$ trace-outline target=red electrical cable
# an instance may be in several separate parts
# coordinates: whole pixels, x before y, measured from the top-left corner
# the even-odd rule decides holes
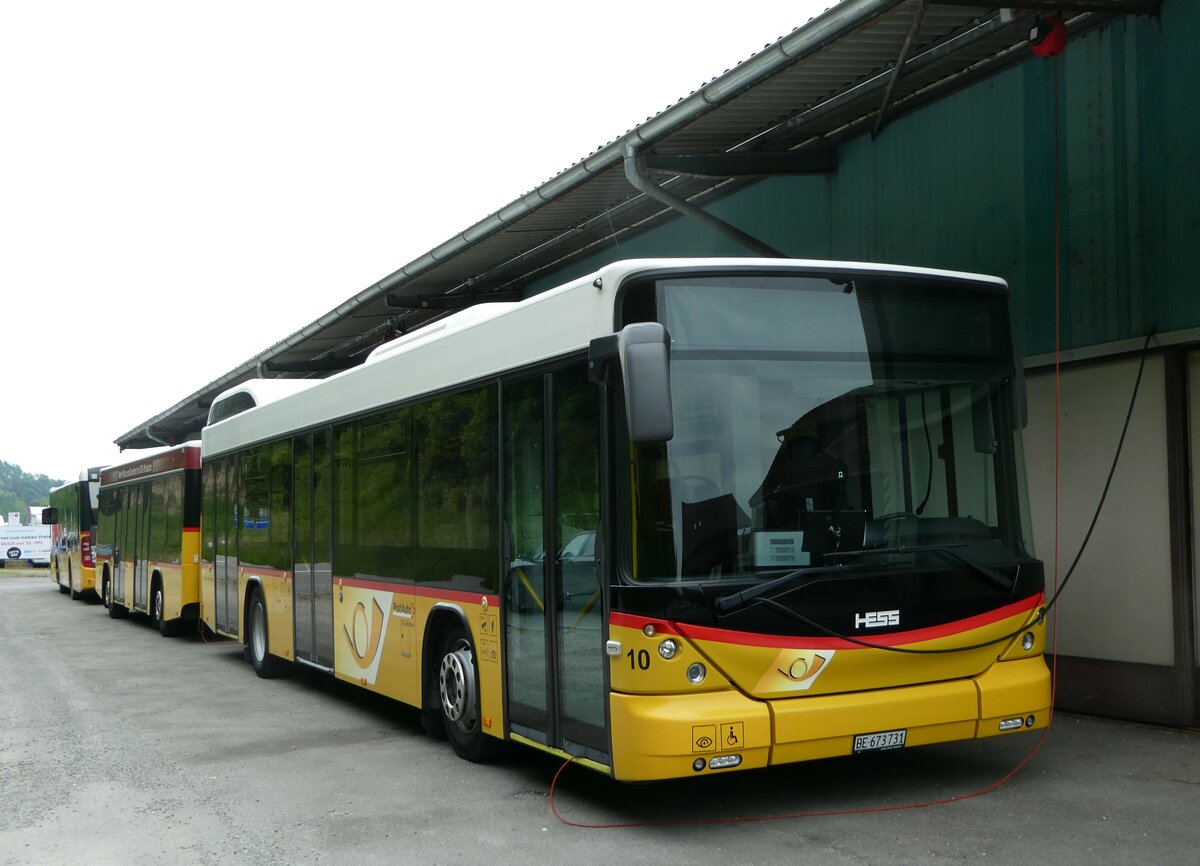
[[[744,823],[891,812],[945,805],[981,796],[1001,786],[1022,769],[1040,748],[1051,728],[1046,727],[1032,749],[1009,771],[999,778],[980,789],[967,793],[934,800],[896,805],[845,809],[806,811],[754,816],[678,819],[659,821],[644,821],[601,823],[576,822],[564,817],[558,810],[555,797],[559,777],[575,759],[570,757],[557,771],[550,787],[549,804],[552,812],[558,821],[568,826],[584,829],[607,829],[716,824]]]

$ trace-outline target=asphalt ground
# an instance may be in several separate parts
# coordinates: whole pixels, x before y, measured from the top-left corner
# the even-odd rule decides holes
[[[143,620],[110,621],[101,606],[60,596],[45,570],[0,571],[0,864],[374,864],[739,864],[1080,863],[1194,864],[1200,861],[1200,734],[1061,714],[1029,763],[1001,784],[1039,742],[1035,733],[663,783],[627,785],[520,747],[495,764],[480,767],[458,759],[446,743],[424,736],[414,710],[303,671],[273,682],[257,679],[233,642],[204,643],[198,636],[164,639]]]

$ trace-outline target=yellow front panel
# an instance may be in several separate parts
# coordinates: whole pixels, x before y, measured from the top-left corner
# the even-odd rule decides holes
[[[709,691],[723,691],[731,688],[730,682],[687,640],[682,638],[667,622],[655,620],[654,624],[655,634],[648,637],[642,629],[610,622],[610,639],[620,642],[621,648],[619,655],[610,657],[610,683],[613,691],[631,694],[669,694],[675,692],[695,693]],[[704,662],[707,669],[705,680],[697,687],[686,680],[686,670],[693,662]],[[676,654],[669,660],[663,658],[660,648],[663,640],[671,640],[677,648]]]
[[[1044,625],[1034,623],[1038,609],[1027,607],[1010,615],[975,627],[924,638],[924,632],[914,633],[915,639],[898,646],[928,651],[922,654],[904,653],[882,648],[870,648],[830,639],[797,639],[789,645],[765,645],[754,636],[739,642],[739,634],[679,625],[679,629],[694,641],[697,651],[714,662],[731,682],[757,698],[782,698],[843,693],[968,678],[985,672],[1010,643],[988,643],[1027,626],[1038,636],[1044,631]],[[953,652],[927,652],[982,644],[976,648]]]
[[[1033,716],[1033,726],[1026,725],[1025,730],[1043,728],[1048,724],[1051,695],[1050,674],[1042,657],[1039,653],[1036,658],[998,663],[975,680],[980,696],[980,719],[976,736],[981,737],[999,735],[999,720]]]
[[[773,763],[782,763],[851,753],[854,735],[901,729],[907,730],[907,745],[915,745],[974,737],[978,710],[977,690],[972,679],[858,693],[797,698],[772,702],[776,723],[775,737],[777,748]]]
[[[620,643],[620,652],[610,659],[613,774],[618,779],[660,779],[713,771],[706,762],[714,756],[741,755],[739,769],[851,754],[855,735],[904,730],[908,747],[999,734],[999,720],[1022,719],[1017,731],[1046,726],[1050,696],[1050,674],[1042,656],[1044,624],[1036,622],[1037,610],[1026,610],[992,623],[911,645],[926,648],[979,644],[1026,626],[1035,639],[1027,651],[1019,638],[957,653],[918,655],[830,642],[809,648],[769,646],[761,636],[748,636],[759,643],[738,643],[739,633],[701,630],[702,640],[684,637],[690,626],[617,614],[610,619],[610,637]],[[693,685],[685,677],[687,666],[697,661],[708,668],[703,684]],[[667,638],[677,645],[672,659],[665,659],[658,649]],[[910,682],[917,675],[940,677],[934,681]],[[963,669],[980,671],[975,675],[960,675]]]
[[[620,780],[651,780],[698,774],[693,765],[699,760],[704,761],[706,773],[708,761],[719,755],[741,755],[740,769],[763,767],[769,763],[771,748],[771,724],[768,704],[747,698],[734,690],[689,695],[658,696],[611,694],[610,701],[613,753],[613,776]]]

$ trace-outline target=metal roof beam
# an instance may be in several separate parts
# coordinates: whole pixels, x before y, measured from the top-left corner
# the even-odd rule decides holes
[[[758,255],[770,258],[786,258],[785,254],[762,241],[680,197],[669,192],[650,180],[645,173],[645,158],[633,143],[626,140],[623,148],[625,174],[631,185],[640,192],[678,212],[694,219],[741,244]]]
[[[837,173],[837,152],[835,147],[821,147],[785,152],[744,152],[713,154],[648,153],[643,155],[645,169],[654,171],[708,178],[747,177],[762,177]]]
[[[891,70],[875,74],[807,108],[770,128],[758,133],[736,146],[739,150],[754,147],[761,143],[777,139],[799,129],[828,114],[854,102],[877,90],[885,88],[892,76]],[[952,54],[1011,26],[1011,22],[1003,22],[999,16],[993,15],[977,23],[966,30],[951,35],[943,40],[921,50],[904,64],[906,72],[922,70],[943,60]]]
[[[872,133],[872,139],[877,137],[884,122],[895,84],[901,75],[917,33],[923,20],[929,4],[928,0],[921,0],[911,26],[903,44],[898,58],[894,66],[888,82]]]

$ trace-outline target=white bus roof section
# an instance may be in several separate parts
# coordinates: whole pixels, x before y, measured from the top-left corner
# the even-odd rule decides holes
[[[614,333],[616,298],[622,285],[642,276],[686,271],[711,275],[719,271],[822,273],[853,271],[967,280],[1006,287],[999,278],[941,270],[859,263],[771,259],[713,258],[709,259],[640,259],[614,263],[592,274],[518,303],[482,303],[398,338],[376,349],[365,364],[326,379],[305,381],[305,386],[204,428],[202,439],[205,458],[428,394],[487,379],[499,373],[585,352],[592,339]]]
[[[261,406],[275,401],[307,389],[318,383],[319,380],[273,379],[254,379],[225,390],[216,396],[213,401],[214,406],[223,401],[239,394],[244,394],[250,397],[256,406]]]

